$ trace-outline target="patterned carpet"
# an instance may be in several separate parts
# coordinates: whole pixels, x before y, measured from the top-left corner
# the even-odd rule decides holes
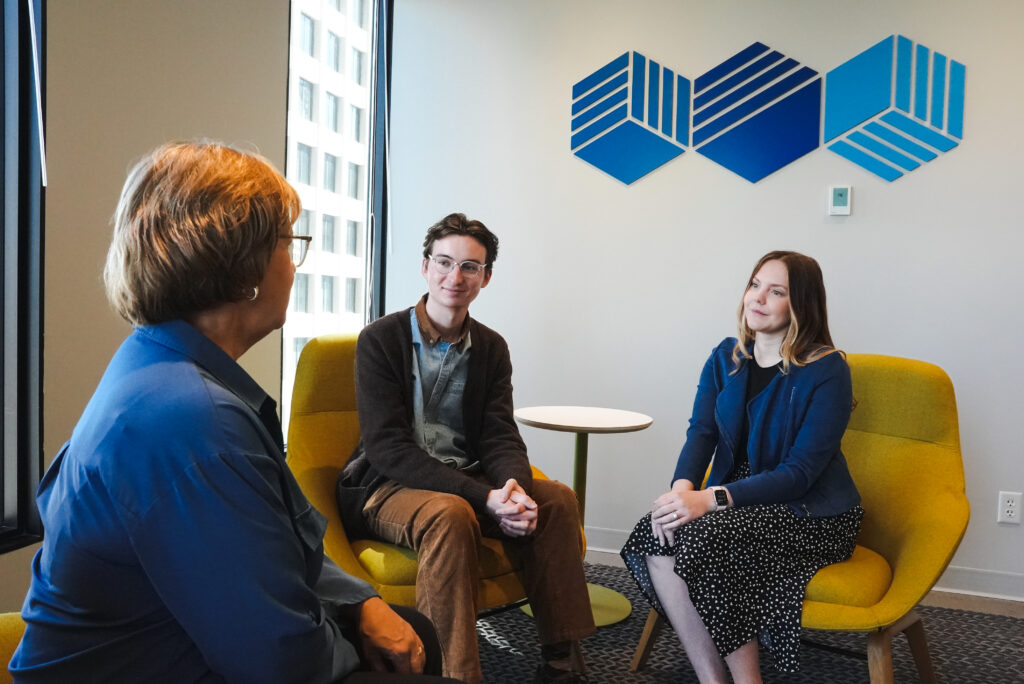
[[[940,682],[947,684],[1024,684],[1024,620],[951,609],[920,607],[935,668]],[[588,580],[625,593],[633,605],[633,614],[623,622],[603,628],[584,642],[592,684],[631,682],[655,684],[688,684],[697,682],[671,629],[666,627],[658,639],[644,669],[637,673],[630,673],[628,666],[648,613],[648,608],[625,569],[600,565],[586,564]],[[539,648],[532,619],[517,609],[479,620],[478,630],[484,679],[489,684],[520,684],[532,682],[539,655]],[[866,661],[816,648],[803,647],[801,673],[784,675],[768,667],[764,673],[765,684],[865,684],[869,681]],[[905,639],[899,636],[893,643],[895,682],[917,682],[916,670]],[[866,635],[834,634],[807,631],[806,637],[816,642],[864,652]]]

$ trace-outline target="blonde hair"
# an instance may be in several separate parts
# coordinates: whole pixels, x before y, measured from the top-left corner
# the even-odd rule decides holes
[[[816,260],[800,253],[788,251],[773,251],[763,256],[755,265],[744,289],[744,295],[763,265],[770,261],[779,261],[787,268],[789,286],[790,322],[780,349],[783,373],[788,373],[791,366],[803,366],[835,352],[843,353],[834,347],[828,325],[826,295],[821,268]],[[754,338],[754,332],[747,326],[742,296],[738,312],[738,339],[732,353],[732,359],[735,365],[733,373],[739,370],[741,359],[752,358],[747,348]]]
[[[302,209],[298,195],[268,160],[257,154],[244,152],[216,142],[170,142],[153,151],[130,169],[113,218],[113,236],[103,271],[108,300],[121,316],[136,325],[153,324],[186,317],[225,303],[238,301],[261,282],[280,235],[292,225]]]

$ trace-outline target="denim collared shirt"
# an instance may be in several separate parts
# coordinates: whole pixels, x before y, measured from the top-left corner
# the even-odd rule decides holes
[[[469,467],[475,462],[468,457],[463,420],[463,398],[468,372],[468,362],[472,339],[468,331],[460,343],[449,343],[439,339],[433,346],[423,339],[415,308],[410,310],[412,336],[412,354],[414,431],[417,443],[433,457],[453,467],[461,469]]]
[[[59,452],[39,486],[37,502],[47,535],[34,559],[32,582],[22,610],[28,629],[10,665],[16,682],[331,682],[359,666],[358,655],[331,616],[376,594],[368,584],[347,575],[323,555],[322,540],[327,521],[305,499],[284,460],[274,402],[224,351],[185,322],[177,321],[137,329],[117,351],[67,444]]]

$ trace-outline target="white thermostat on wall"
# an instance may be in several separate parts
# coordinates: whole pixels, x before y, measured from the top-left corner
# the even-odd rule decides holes
[[[851,211],[852,199],[851,194],[852,186],[830,186],[828,196],[828,215],[850,215]]]

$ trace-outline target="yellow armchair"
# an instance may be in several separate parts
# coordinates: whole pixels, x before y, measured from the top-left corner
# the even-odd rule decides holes
[[[329,519],[324,541],[326,554],[347,572],[370,583],[386,602],[415,607],[416,552],[375,540],[350,540],[342,524],[335,500],[337,477],[360,440],[354,381],[354,368],[356,335],[327,335],[312,339],[304,348],[297,367],[291,407],[287,446],[287,461],[304,493],[315,508]],[[506,555],[500,541],[484,538],[481,550],[481,577],[479,594],[482,610],[514,603],[526,597],[512,560]],[[535,467],[533,477],[547,479]]]
[[[843,440],[843,449],[866,512],[855,553],[849,560],[821,569],[809,583],[803,607],[802,626],[812,630],[868,632],[869,677],[872,684],[892,684],[891,640],[898,633],[905,632],[922,682],[935,681],[921,619],[914,610],[945,570],[964,535],[969,517],[960,447],[957,410],[952,382],[941,368],[924,362],[878,355],[848,354],[856,406]],[[641,667],[661,626],[661,618],[652,610],[632,663],[633,671]]]
[[[8,666],[25,630],[25,624],[18,612],[0,613],[0,684],[11,684],[13,679],[8,670]]]

